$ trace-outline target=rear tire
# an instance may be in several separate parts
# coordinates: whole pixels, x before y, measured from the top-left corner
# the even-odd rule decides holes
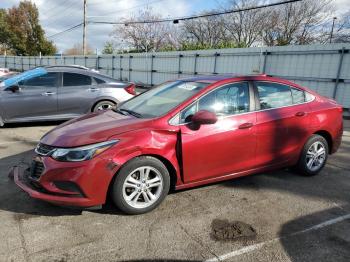
[[[161,161],[156,158],[148,156],[142,156],[133,159],[124,165],[117,174],[112,185],[112,189],[111,193],[112,199],[115,204],[119,209],[128,214],[133,215],[146,213],[156,208],[165,198],[169,192],[170,184],[170,175],[165,165]]]
[[[97,112],[111,109],[116,108],[116,103],[113,102],[108,100],[104,100],[99,102],[93,107],[92,112]]]
[[[304,146],[297,165],[296,166],[297,171],[301,174],[307,176],[312,176],[318,174],[322,170],[326,163],[328,157],[329,147],[327,142],[325,138],[319,135],[312,135]]]

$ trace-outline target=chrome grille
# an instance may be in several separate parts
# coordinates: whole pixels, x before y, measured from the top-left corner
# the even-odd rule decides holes
[[[44,171],[44,166],[42,162],[37,161],[33,160],[31,165],[30,172],[30,177],[33,179],[38,180],[40,178]]]
[[[39,143],[35,150],[36,153],[40,155],[45,156],[51,153],[55,148],[51,146],[40,143]]]

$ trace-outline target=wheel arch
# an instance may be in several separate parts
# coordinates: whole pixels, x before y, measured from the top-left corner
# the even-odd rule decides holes
[[[322,136],[327,141],[328,145],[329,152],[327,153],[331,154],[332,152],[333,143],[333,139],[331,135],[328,131],[324,130],[320,130],[315,132],[314,133],[314,134]]]
[[[132,157],[122,164],[118,169],[109,183],[108,188],[107,195],[109,195],[112,189],[113,183],[122,167],[134,159],[140,157],[147,156],[155,158],[162,162],[164,164],[168,171],[170,176],[170,190],[175,190],[176,185],[178,178],[176,169],[169,159],[157,154],[140,154]]]
[[[166,158],[160,155],[152,154],[147,154],[145,155],[140,155],[143,156],[148,156],[153,157],[161,161],[166,167],[169,173],[170,177],[170,189],[173,190],[174,190],[177,182],[177,173],[175,168],[171,162]]]

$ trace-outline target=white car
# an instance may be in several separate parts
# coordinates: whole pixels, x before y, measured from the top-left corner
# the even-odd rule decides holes
[[[11,71],[7,68],[0,68],[0,77],[5,76],[11,73]]]

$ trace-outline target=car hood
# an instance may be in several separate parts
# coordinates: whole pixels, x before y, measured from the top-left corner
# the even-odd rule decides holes
[[[111,110],[100,113],[91,113],[64,123],[55,128],[42,137],[41,143],[52,146],[61,147],[74,147],[96,143],[105,141],[112,136],[144,127],[145,122],[150,122],[153,120],[147,119],[142,119],[131,116],[122,115]]]

